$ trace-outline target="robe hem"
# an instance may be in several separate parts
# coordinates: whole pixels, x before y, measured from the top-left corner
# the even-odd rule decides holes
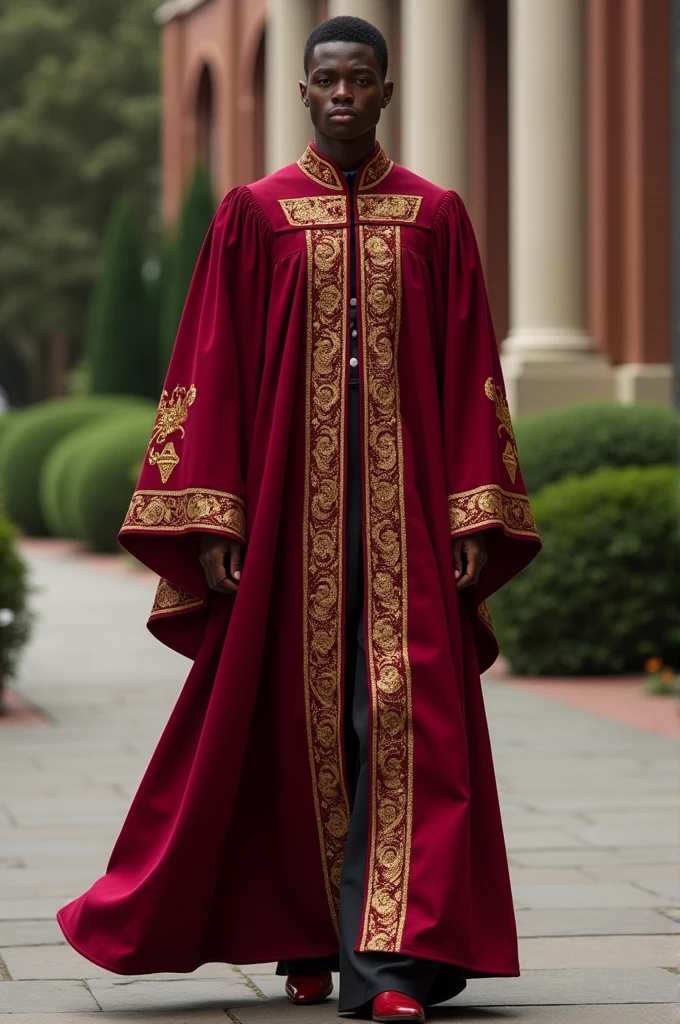
[[[224,963],[235,966],[246,966],[253,963],[273,963],[283,960],[293,960],[299,957],[285,956],[278,956],[244,960],[200,959],[194,962],[193,966],[183,969],[172,966],[159,967],[152,970],[126,969],[115,968],[95,955],[90,953],[73,939],[66,924],[62,919],[62,910],[56,914],[57,923],[71,947],[82,956],[95,965],[112,973],[124,976],[163,973],[191,973],[208,963]],[[520,976],[519,967],[514,971],[506,971],[494,969],[482,970],[470,966],[464,963],[429,954],[424,956],[423,952],[417,952],[402,946],[398,953],[417,958],[425,958],[438,963],[460,968],[465,971],[468,978],[516,977]],[[338,955],[337,945],[332,951],[320,952],[314,956],[322,957]],[[354,952],[361,952],[356,948]]]

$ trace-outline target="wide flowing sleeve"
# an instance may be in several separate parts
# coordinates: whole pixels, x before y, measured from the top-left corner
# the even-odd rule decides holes
[[[221,204],[208,231],[197,262],[180,323],[147,453],[119,538],[128,551],[161,577],[148,626],[161,641],[189,656],[196,656],[205,625],[208,588],[199,560],[201,532],[220,534],[247,545],[248,533],[246,482],[251,432],[263,355],[267,310],[270,240],[270,226],[256,200],[245,186],[231,190]]]
[[[469,216],[460,197],[450,190],[444,197],[434,220],[432,266],[435,300],[442,437],[447,485],[450,531],[452,538],[484,530],[489,557],[476,586],[461,592],[461,606],[473,609],[480,668],[484,670],[494,661],[498,652],[486,599],[526,566],[541,547],[522,477],[478,248]]]

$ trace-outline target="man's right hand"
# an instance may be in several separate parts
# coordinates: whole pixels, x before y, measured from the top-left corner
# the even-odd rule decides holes
[[[207,583],[211,589],[223,594],[235,595],[238,590],[238,583],[240,579],[242,566],[242,553],[241,546],[238,542],[222,536],[206,533],[201,536],[200,561],[206,576]]]

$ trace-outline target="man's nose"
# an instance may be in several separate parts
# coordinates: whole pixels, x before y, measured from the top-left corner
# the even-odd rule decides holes
[[[337,84],[332,96],[333,102],[339,105],[353,104],[353,93],[350,82],[340,80]]]

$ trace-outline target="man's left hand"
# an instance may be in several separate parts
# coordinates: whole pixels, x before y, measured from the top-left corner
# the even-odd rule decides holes
[[[482,533],[477,533],[466,536],[455,538],[452,545],[454,566],[457,590],[463,589],[477,582],[482,569],[487,560],[486,542]]]

